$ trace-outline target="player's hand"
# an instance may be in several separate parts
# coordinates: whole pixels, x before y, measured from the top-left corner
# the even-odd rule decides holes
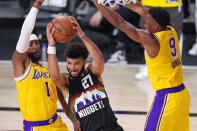
[[[73,121],[72,122],[74,127],[74,131],[81,131],[80,124],[80,122],[76,119]]]
[[[69,19],[73,25],[73,29],[76,30],[76,34],[77,36],[81,36],[83,33],[83,32],[79,24],[75,18],[71,16],[68,16]]]
[[[52,25],[51,21],[47,26],[46,30],[48,42],[50,44],[56,45],[54,44],[56,43],[53,37],[53,32],[54,34],[55,29]]]
[[[94,13],[89,22],[90,26],[95,27],[95,28],[99,26],[101,22],[103,17],[100,11],[96,11],[98,12]]]
[[[36,0],[42,4],[44,1],[45,0]]]
[[[36,0],[33,5],[33,7],[37,8],[38,10],[42,4],[44,1],[45,0]]]
[[[90,0],[90,1],[99,3],[100,4],[102,0]]]

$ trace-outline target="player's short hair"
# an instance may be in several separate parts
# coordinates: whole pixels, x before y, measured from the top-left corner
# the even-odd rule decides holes
[[[170,19],[170,15],[169,14],[165,9],[158,7],[155,7],[151,8],[148,10],[149,14],[153,17],[160,26],[165,28],[166,26],[171,25]]]
[[[88,51],[85,46],[81,43],[77,42],[74,42],[70,44],[66,47],[64,54],[65,57],[68,58],[74,59],[77,58],[82,57],[83,59],[87,59],[89,53],[88,52]]]

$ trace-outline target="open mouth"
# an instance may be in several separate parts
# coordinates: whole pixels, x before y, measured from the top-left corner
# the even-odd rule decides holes
[[[71,71],[71,75],[75,77],[78,76],[78,72],[74,71]]]

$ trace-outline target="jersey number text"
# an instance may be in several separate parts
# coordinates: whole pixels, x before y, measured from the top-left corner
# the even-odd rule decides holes
[[[51,97],[49,88],[48,83],[49,82],[45,82],[45,84],[47,92],[47,96],[50,97]]]
[[[176,59],[177,53],[175,45],[175,38],[173,37],[171,37],[169,43],[171,51],[171,55],[174,59],[175,57]]]
[[[83,88],[86,89],[92,85],[93,85],[93,82],[91,77],[90,74],[86,76],[82,79],[81,80]]]

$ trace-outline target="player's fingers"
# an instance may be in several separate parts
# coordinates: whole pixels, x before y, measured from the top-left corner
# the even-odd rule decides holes
[[[71,27],[74,29],[72,30],[77,30],[77,27],[75,26]]]
[[[76,20],[73,16],[69,16],[69,20],[70,19],[74,21]]]
[[[49,27],[50,23],[47,24],[47,30]]]
[[[47,27],[47,28],[50,34],[51,31],[50,28],[51,30],[52,23],[50,21]]]
[[[81,131],[81,128],[79,126],[78,131]]]
[[[72,16],[70,20],[77,24],[78,24],[77,20],[73,17]]]
[[[49,29],[50,23],[48,23],[46,30],[47,33],[49,33],[50,29],[49,31],[50,27]]]
[[[52,35],[55,31],[55,28],[53,28],[51,32]]]
[[[49,27],[50,33],[51,33],[53,25],[50,21]]]
[[[74,21],[72,16],[68,16],[68,18],[73,24]]]
[[[72,21],[71,22],[72,26],[73,24],[73,28],[77,28],[77,26],[78,26],[76,22]]]

